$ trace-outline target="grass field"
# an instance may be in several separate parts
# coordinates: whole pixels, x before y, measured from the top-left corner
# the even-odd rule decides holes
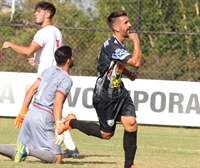
[[[171,127],[151,126],[139,125],[138,134],[138,148],[135,160],[135,164],[136,164],[138,168],[200,168],[200,128],[187,128]],[[62,165],[52,165],[44,163],[41,161],[30,156],[25,162],[15,163],[4,156],[0,156],[0,168],[56,168],[60,167],[71,168],[123,168],[123,161],[124,163],[122,140],[123,132],[123,128],[121,124],[118,124],[115,135],[112,139],[107,141],[88,136],[76,130],[72,130],[71,133],[74,141],[80,152],[80,157],[73,159],[64,159]],[[14,125],[14,118],[0,118],[0,144],[9,144],[15,147],[15,145],[18,133],[18,129]],[[62,144],[63,151],[65,148],[64,144]]]

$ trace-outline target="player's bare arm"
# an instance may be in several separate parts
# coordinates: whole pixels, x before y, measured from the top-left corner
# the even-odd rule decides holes
[[[134,48],[133,52],[132,53],[132,58],[127,61],[127,64],[134,67],[139,68],[141,66],[142,56],[142,52],[140,48],[140,42],[137,34],[136,33],[132,33],[130,34],[129,35],[129,39],[133,42]]]
[[[63,143],[64,138],[64,134],[62,134],[58,135],[58,129],[59,125],[63,122],[61,121],[62,119],[62,114],[63,104],[66,98],[66,96],[62,93],[58,91],[57,90],[55,97],[53,107],[53,112],[56,126],[55,130],[55,134],[54,139],[55,144],[60,145]],[[60,156],[62,155],[56,155],[58,161],[61,162],[62,157]]]
[[[40,82],[40,81],[38,78],[34,83],[28,90],[26,93],[23,104],[23,107],[27,107],[28,108],[32,100],[32,99],[36,92],[39,86]]]
[[[133,71],[131,71],[126,68],[124,68],[123,73],[123,75],[127,76],[131,81],[134,81],[137,77],[137,73]]]
[[[63,104],[66,98],[66,96],[61,93],[57,91],[56,94],[54,101],[53,108],[54,117],[55,121],[61,121],[62,119],[62,114]]]
[[[37,43],[33,42],[28,46],[20,46],[15,44],[8,41],[5,41],[2,46],[2,49],[5,49],[10,48],[14,50],[16,52],[22,55],[29,56],[31,56],[37,51],[41,48]]]
[[[28,112],[29,106],[33,98],[33,97],[35,94],[40,83],[40,80],[37,79],[35,82],[29,89],[26,93],[22,107],[19,114],[18,115],[15,120],[15,126],[20,129],[21,129],[23,121],[27,112]]]

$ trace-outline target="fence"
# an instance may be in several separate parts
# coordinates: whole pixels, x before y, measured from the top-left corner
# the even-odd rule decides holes
[[[71,75],[84,76],[96,76],[96,59],[104,41],[112,35],[106,24],[106,18],[112,11],[117,10],[125,9],[132,24],[132,30],[138,33],[140,37],[141,48],[143,53],[143,59],[142,66],[139,70],[139,78],[144,79],[174,80],[181,81],[200,81],[200,24],[199,7],[198,0],[184,0],[180,1],[174,0],[169,1],[163,0],[124,0],[123,3],[119,0],[104,0],[84,1],[80,2],[76,1],[56,1],[55,5],[58,10],[55,16],[54,21],[55,25],[60,29],[63,35],[64,44],[70,45],[73,49],[75,57],[75,65],[71,71]],[[32,23],[33,15],[32,4],[25,0],[24,10],[18,9],[12,22],[9,21],[8,14],[1,14],[0,19],[0,45],[6,40],[8,40],[19,45],[29,45],[32,40],[35,33],[39,27]],[[29,65],[26,58],[9,49],[5,51],[0,51],[0,71],[31,72],[35,72],[35,68]],[[127,38],[127,49],[131,53],[133,46]],[[94,6],[90,6],[86,8],[89,2],[95,2]],[[76,5],[72,2],[77,2]]]

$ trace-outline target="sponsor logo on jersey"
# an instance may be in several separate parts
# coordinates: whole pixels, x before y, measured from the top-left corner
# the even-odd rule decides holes
[[[127,55],[130,55],[126,50],[122,49],[118,49],[114,51],[116,52],[113,54],[112,53],[112,58],[115,59],[123,60]]]

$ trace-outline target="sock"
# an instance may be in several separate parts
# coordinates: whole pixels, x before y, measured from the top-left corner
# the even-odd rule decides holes
[[[52,152],[43,150],[33,149],[28,149],[28,156],[33,156],[44,161],[48,163],[55,163],[56,159],[56,157]]]
[[[7,157],[13,160],[14,160],[15,156],[17,152],[16,149],[15,149],[12,147],[8,145],[2,144],[0,144],[0,155],[6,156]]]
[[[90,136],[90,135],[100,138],[102,138],[100,130],[100,126],[97,124],[93,122],[87,122],[76,120],[71,120],[70,122],[70,126],[73,128],[77,129],[82,132]]]
[[[134,165],[134,160],[136,152],[137,146],[137,131],[133,132],[128,132],[125,130],[124,132],[123,145],[125,153],[125,163],[124,168],[130,168],[133,163]]]
[[[68,130],[64,132],[64,141],[66,148],[70,150],[74,150],[76,147],[73,141],[69,131]]]

